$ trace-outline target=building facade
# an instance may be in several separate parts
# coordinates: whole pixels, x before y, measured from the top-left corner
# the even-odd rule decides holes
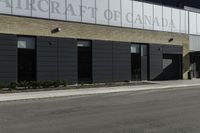
[[[135,80],[164,80],[187,79],[191,64],[195,64],[194,67],[198,68],[197,64],[191,62],[199,62],[197,57],[191,59],[191,44],[198,43],[198,37],[195,42],[195,36],[199,36],[198,26],[199,14],[185,9],[181,9],[142,2],[126,0],[27,0],[23,1],[19,0],[0,0],[0,77],[0,81],[7,83],[14,81],[33,80],[65,80],[72,84],[85,82],[90,83],[119,82]],[[197,23],[191,23],[194,18]]]

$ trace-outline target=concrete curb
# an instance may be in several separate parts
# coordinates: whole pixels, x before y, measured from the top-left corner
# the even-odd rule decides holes
[[[0,102],[10,101],[25,100],[35,99],[52,98],[60,97],[75,96],[87,95],[98,94],[104,94],[109,93],[124,92],[135,91],[152,90],[167,89],[171,88],[175,88],[190,87],[200,86],[200,83],[196,84],[191,84],[173,85],[149,85],[131,86],[124,86],[116,87],[98,88],[93,88],[73,90],[58,90],[48,91],[30,92],[15,93],[9,94],[0,94]]]

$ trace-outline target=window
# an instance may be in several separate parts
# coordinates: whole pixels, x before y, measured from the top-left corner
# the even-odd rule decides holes
[[[147,45],[141,45],[141,56],[147,56]]]
[[[18,48],[25,49],[35,49],[35,39],[30,37],[19,37],[18,39],[17,46]]]
[[[18,50],[18,55],[17,59],[18,63],[18,81],[35,81],[36,79],[36,57],[35,42],[35,38],[27,37],[19,37],[18,40],[17,44]]]
[[[131,53],[140,53],[140,45],[136,44],[132,44],[131,47]]]
[[[90,41],[79,40],[77,46],[80,47],[90,47],[91,45]]]

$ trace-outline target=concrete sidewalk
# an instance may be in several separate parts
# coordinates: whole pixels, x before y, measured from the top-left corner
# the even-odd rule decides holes
[[[199,79],[196,79],[192,80],[184,80],[168,81],[150,82],[155,84],[146,85],[130,86],[111,87],[94,88],[82,89],[64,90],[47,91],[31,92],[14,93],[8,94],[0,94],[0,102],[5,101],[23,100],[34,99],[48,98],[59,97],[72,96],[83,95],[100,94],[111,93],[122,92],[135,91],[150,90],[161,89],[176,88],[189,87],[196,86],[200,86],[200,81]]]

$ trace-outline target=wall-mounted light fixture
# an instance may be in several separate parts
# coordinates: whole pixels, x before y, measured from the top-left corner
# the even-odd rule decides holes
[[[58,27],[54,29],[50,32],[52,33],[56,33],[61,31],[61,28]]]
[[[170,42],[171,42],[175,39],[173,38],[171,38],[167,41]]]

